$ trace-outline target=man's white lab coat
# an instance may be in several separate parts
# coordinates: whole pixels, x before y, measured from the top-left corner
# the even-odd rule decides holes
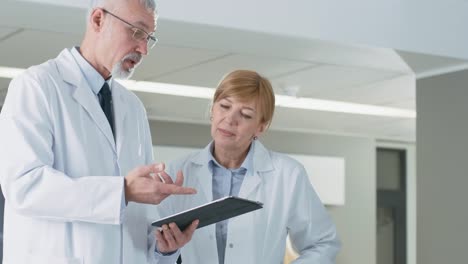
[[[149,164],[153,161],[150,131],[144,107],[136,96],[117,83],[113,83],[112,90],[116,136],[115,141],[108,122],[95,95],[89,86],[69,50],[63,50],[57,58],[31,68],[11,82],[6,100],[0,116],[0,176],[2,189],[5,196],[4,237],[3,264],[62,264],[147,263],[154,250],[154,240],[149,228],[146,207],[132,202],[127,207],[121,224],[121,210],[123,194],[124,176],[137,165]]]

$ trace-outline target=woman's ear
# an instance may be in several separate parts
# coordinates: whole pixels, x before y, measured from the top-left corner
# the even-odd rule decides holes
[[[211,104],[209,108],[209,118],[210,122],[213,121],[213,104]]]
[[[257,131],[254,136],[258,138],[260,136],[265,132],[268,126],[268,123],[261,123]]]

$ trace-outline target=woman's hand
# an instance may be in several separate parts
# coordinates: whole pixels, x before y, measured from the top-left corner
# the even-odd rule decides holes
[[[175,223],[171,223],[168,225],[163,225],[162,228],[157,230],[156,232],[157,246],[158,252],[163,253],[163,254],[173,252],[177,250],[182,247],[190,241],[194,232],[199,224],[199,220],[195,220],[182,232]]]

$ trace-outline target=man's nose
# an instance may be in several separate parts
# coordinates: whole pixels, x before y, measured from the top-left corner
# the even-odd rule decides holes
[[[137,53],[138,52],[143,55],[147,55],[148,53],[148,44],[146,40],[142,40],[138,41]]]

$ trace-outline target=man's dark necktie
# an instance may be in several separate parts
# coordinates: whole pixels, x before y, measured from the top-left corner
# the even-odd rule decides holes
[[[109,86],[107,82],[104,82],[104,84],[99,92],[99,98],[100,104],[105,115],[110,125],[113,135],[114,133],[114,123],[112,111],[112,95]]]

